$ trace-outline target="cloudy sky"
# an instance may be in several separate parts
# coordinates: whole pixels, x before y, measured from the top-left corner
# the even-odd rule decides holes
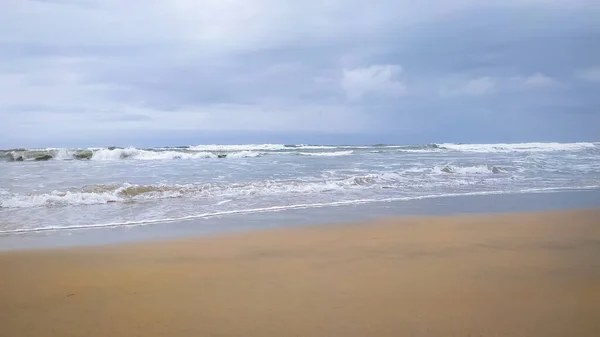
[[[446,0],[415,1],[401,0],[289,0],[0,0],[0,147],[35,146],[160,145],[211,143],[387,143],[568,141],[600,140],[600,1],[579,0],[506,0],[500,1]]]

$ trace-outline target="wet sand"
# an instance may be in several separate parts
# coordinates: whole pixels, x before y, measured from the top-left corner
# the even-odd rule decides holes
[[[600,336],[600,209],[536,213],[385,219],[374,222],[289,228],[162,242],[46,250],[0,252],[0,337],[51,336],[414,336]]]

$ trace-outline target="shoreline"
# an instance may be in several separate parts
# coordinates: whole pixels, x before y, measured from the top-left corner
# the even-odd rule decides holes
[[[161,245],[171,245],[208,240],[221,240],[229,238],[275,233],[286,233],[291,236],[296,231],[303,231],[321,228],[331,230],[368,226],[374,224],[386,224],[393,223],[399,225],[407,224],[415,222],[419,223],[436,222],[443,222],[447,220],[474,220],[480,218],[495,218],[528,216],[573,213],[581,213],[596,212],[600,216],[600,207],[593,207],[558,209],[539,211],[481,213],[429,214],[420,214],[396,216],[383,216],[375,217],[365,220],[329,222],[306,224],[297,224],[290,226],[278,226],[262,228],[253,228],[245,230],[239,230],[187,236],[178,236],[170,238],[156,238],[146,240],[96,244],[76,246],[50,247],[35,247],[23,249],[5,250],[0,250],[0,256],[7,254],[31,253],[35,254],[47,252],[64,252],[81,250],[112,249],[119,248],[152,246]],[[598,223],[600,229],[600,219]]]
[[[169,240],[96,246],[25,250],[0,252],[0,268],[4,271],[0,283],[0,336],[60,336],[75,335],[98,336],[189,336],[208,335],[231,336],[365,336],[369,335],[386,336],[498,336],[600,336],[600,267],[600,208],[518,213],[387,218],[372,221],[280,228]]]
[[[187,237],[210,236],[283,227],[320,226],[324,224],[372,221],[383,218],[438,216],[447,216],[469,214],[492,214],[600,208],[600,188],[591,190],[569,190],[557,192],[475,195],[466,195],[413,200],[317,208],[296,209],[283,211],[263,213],[237,214],[219,217],[135,226],[102,227],[71,230],[62,229],[22,233],[0,234],[0,252],[4,251],[123,244],[142,242],[153,242],[167,240],[175,240]]]

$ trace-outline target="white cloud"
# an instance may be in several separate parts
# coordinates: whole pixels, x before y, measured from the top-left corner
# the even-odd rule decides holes
[[[541,73],[536,73],[532,75],[527,77],[519,77],[515,79],[517,84],[527,89],[546,88],[554,87],[558,87],[562,85],[559,81],[551,77],[549,77]]]
[[[600,82],[600,66],[596,66],[596,67],[589,68],[579,72],[579,74],[578,74],[580,78],[588,81],[599,82]]]
[[[344,69],[341,81],[341,86],[345,91],[349,100],[358,100],[363,99],[366,95],[373,94],[381,96],[394,97],[399,97],[407,93],[406,85],[398,80],[398,76],[403,70],[401,66],[397,65],[374,65],[364,68]]]
[[[446,86],[441,89],[440,94],[443,97],[464,95],[469,96],[480,96],[488,94],[494,91],[496,87],[497,83],[496,79],[489,77],[481,77],[469,80],[464,83],[455,84],[449,88]]]
[[[482,77],[477,79],[471,80],[463,87],[464,92],[469,95],[483,95],[489,93],[494,90],[496,86],[496,82],[493,78],[487,77]]]
[[[508,78],[500,78],[498,79],[500,90],[506,92],[521,92],[540,91],[544,91],[560,89],[564,89],[568,87],[568,84],[562,82],[554,78],[539,72],[533,74],[528,76],[519,76]]]

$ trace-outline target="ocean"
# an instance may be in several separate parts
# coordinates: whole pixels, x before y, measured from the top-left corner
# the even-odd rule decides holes
[[[366,205],[365,212],[386,204],[469,196],[504,195],[600,190],[600,143],[582,143],[458,144],[340,146],[265,144],[243,145],[204,145],[160,148],[16,149],[0,150],[0,236],[22,236],[29,233],[52,232],[91,231],[103,228],[139,228],[157,226],[174,229],[191,220],[198,227],[215,225],[214,219],[237,218],[242,215],[260,222],[261,217],[301,210],[326,218],[344,207]]]

